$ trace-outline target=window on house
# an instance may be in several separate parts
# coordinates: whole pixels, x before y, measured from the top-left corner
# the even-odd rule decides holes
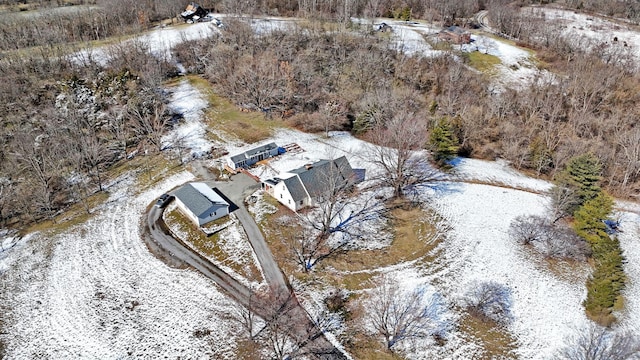
[[[303,205],[303,200],[301,200],[300,203],[300,205]]]
[[[289,198],[288,203],[291,204],[291,200]]]
[[[281,194],[280,196],[282,200],[283,196],[283,195]]]

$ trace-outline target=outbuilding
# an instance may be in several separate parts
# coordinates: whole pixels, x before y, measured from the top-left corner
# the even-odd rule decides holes
[[[177,207],[190,219],[198,226],[201,226],[212,221],[228,215],[230,204],[224,199],[219,190],[212,188],[206,184],[201,182],[193,182],[186,184],[174,191],[175,199]]]
[[[248,168],[259,161],[278,155],[280,152],[284,152],[284,149],[279,148],[277,144],[272,142],[264,145],[253,148],[231,156],[227,160],[228,166],[233,170],[237,170],[241,168]]]

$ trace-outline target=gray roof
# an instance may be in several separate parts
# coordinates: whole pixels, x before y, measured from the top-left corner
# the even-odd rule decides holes
[[[336,186],[340,187],[346,185],[349,181],[353,180],[353,170],[345,156],[332,160],[321,160],[315,163],[291,171],[291,173],[297,174],[310,196],[314,197],[326,191],[331,186]]]
[[[449,26],[445,31],[453,33],[460,35],[465,34],[466,32],[465,30],[457,26]]]
[[[306,192],[303,185],[297,176],[293,176],[283,181],[285,185],[289,191],[293,199],[296,203],[306,198],[307,196]]]
[[[207,185],[203,183],[189,183],[174,191],[174,195],[193,213],[197,216],[199,216],[208,211],[214,207],[228,207],[229,205],[225,200]]]
[[[278,147],[275,143],[271,142],[273,143],[266,144],[246,151],[236,155],[230,156],[231,160],[235,163],[237,163],[243,160],[250,158],[255,155],[260,153],[267,152],[277,148]]]

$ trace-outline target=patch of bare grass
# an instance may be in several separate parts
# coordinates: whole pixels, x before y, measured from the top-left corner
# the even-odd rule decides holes
[[[217,262],[231,269],[238,274],[246,279],[251,280],[260,279],[261,275],[257,267],[253,262],[252,258],[246,263],[240,263],[233,260],[233,254],[228,253],[221,245],[221,242],[226,240],[221,238],[222,234],[221,232],[208,236],[180,212],[179,208],[172,208],[165,211],[164,218],[169,228],[174,229],[175,234],[180,236],[181,240],[186,243],[199,253],[204,256]],[[222,225],[231,219],[228,217],[223,217],[212,222],[206,225],[211,226]],[[250,252],[245,256],[251,256]]]
[[[196,76],[188,76],[190,83],[199,89],[205,96],[210,105],[205,111],[204,121],[210,128],[219,132],[223,132],[234,136],[247,143],[253,143],[264,140],[270,137],[275,129],[287,126],[281,121],[275,119],[271,120],[266,118],[262,113],[252,111],[248,112],[242,111],[228,100],[215,93],[211,88],[211,84],[206,80]],[[214,140],[222,140],[213,132],[208,132],[207,136]]]
[[[484,320],[478,317],[467,314],[460,319],[459,326],[460,331],[478,340],[484,350],[482,355],[476,359],[517,359],[515,352],[517,348],[516,339],[507,331],[493,322]]]

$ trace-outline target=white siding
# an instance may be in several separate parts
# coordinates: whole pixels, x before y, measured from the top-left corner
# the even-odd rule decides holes
[[[285,185],[284,182],[280,182],[274,187],[273,192],[273,196],[281,203],[295,212],[296,211],[301,208],[298,203],[296,204],[291,195],[288,189]]]
[[[176,197],[175,200],[177,206],[182,212],[185,216],[186,216],[197,225],[199,226],[200,224],[198,217],[194,214],[181,202],[179,198]]]

